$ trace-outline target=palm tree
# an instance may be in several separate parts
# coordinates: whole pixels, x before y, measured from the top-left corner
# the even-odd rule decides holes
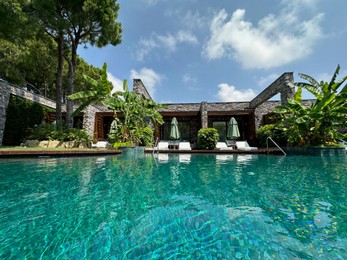
[[[288,105],[276,107],[275,111],[281,116],[284,129],[287,133],[289,143],[296,145],[312,146],[321,145],[329,145],[337,143],[337,140],[346,138],[346,134],[343,134],[341,130],[346,129],[347,125],[347,83],[343,86],[340,92],[338,90],[344,83],[347,79],[347,76],[336,82],[336,79],[340,70],[340,66],[337,67],[330,82],[319,82],[310,76],[303,74],[299,74],[300,77],[309,82],[299,82],[295,84],[298,88],[292,100],[288,100]],[[309,107],[302,104],[302,90],[305,89],[314,95],[316,99]]]

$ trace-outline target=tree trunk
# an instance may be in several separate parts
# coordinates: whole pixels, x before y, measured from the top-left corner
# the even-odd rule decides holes
[[[72,45],[71,52],[71,58],[68,62],[69,66],[68,76],[67,87],[67,96],[68,96],[74,93],[74,79],[75,71],[77,63],[77,47],[78,45],[73,43]],[[73,110],[74,101],[69,99],[67,99],[66,110],[66,124],[68,128],[73,128],[74,120],[72,116],[71,116],[74,111]]]
[[[63,61],[64,53],[64,38],[63,32],[59,32],[59,35],[57,40],[58,46],[58,63],[56,77],[56,121],[58,126],[60,121],[61,123],[62,117],[62,83],[63,65],[64,59]]]

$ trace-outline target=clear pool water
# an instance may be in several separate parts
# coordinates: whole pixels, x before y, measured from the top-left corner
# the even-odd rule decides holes
[[[0,160],[0,259],[173,259],[177,258],[214,259],[347,259],[347,156],[319,157],[244,155],[195,155],[161,154],[155,159],[151,154],[146,156],[123,155],[106,157],[21,159]]]

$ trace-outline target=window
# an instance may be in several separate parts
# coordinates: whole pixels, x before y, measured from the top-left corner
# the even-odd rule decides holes
[[[213,128],[214,128],[218,131],[219,137],[219,141],[224,141],[226,140],[227,128],[227,123],[224,121],[214,121],[213,124]]]
[[[178,126],[180,133],[180,140],[183,141],[190,141],[190,134],[191,130],[190,121],[178,121]],[[165,121],[162,132],[162,140],[170,140],[170,133],[171,125],[171,121]]]

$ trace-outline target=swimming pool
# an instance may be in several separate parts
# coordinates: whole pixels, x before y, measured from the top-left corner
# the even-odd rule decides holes
[[[125,155],[101,157],[24,159],[0,160],[0,259],[144,259],[154,258],[251,259],[281,259],[304,258],[346,259],[347,229],[347,189],[347,156],[335,156],[323,157],[246,155],[228,154],[161,154],[153,155],[134,156]]]

